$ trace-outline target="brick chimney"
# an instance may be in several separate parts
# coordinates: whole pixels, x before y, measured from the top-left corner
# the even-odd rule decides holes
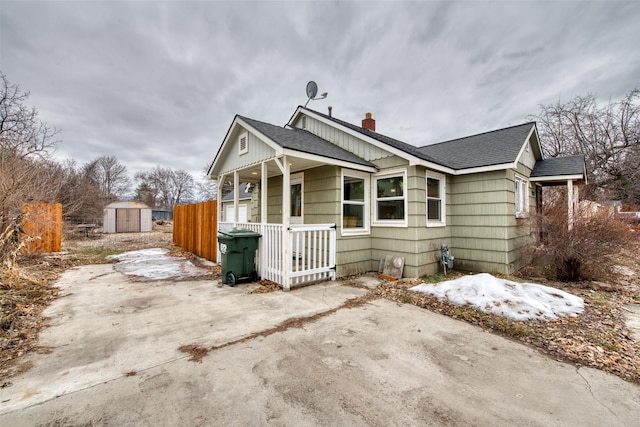
[[[370,112],[366,112],[365,119],[362,120],[362,128],[370,130],[375,132],[375,121],[372,117],[372,115]]]

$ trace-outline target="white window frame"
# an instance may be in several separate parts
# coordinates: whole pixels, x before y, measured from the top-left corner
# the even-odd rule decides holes
[[[372,177],[371,193],[372,211],[373,216],[372,223],[373,226],[395,227],[408,227],[408,202],[407,173],[406,169],[397,169],[383,172],[376,174]],[[402,177],[403,181],[403,194],[402,198],[404,201],[404,219],[400,220],[390,220],[378,219],[378,202],[379,200],[377,196],[377,181],[381,179],[393,178],[394,177]],[[399,200],[400,196],[392,199],[391,200]],[[385,199],[390,200],[390,198]]]
[[[518,174],[515,174],[514,185],[514,209],[516,218],[525,218],[529,216],[529,192],[530,184],[528,180],[524,177]]]
[[[343,169],[341,176],[341,193],[340,216],[340,224],[344,224],[344,206],[345,202],[344,197],[344,181],[345,177],[350,177],[364,180],[364,202],[347,201],[346,204],[361,205],[364,207],[363,218],[364,223],[362,228],[347,228],[341,227],[341,236],[349,236],[366,235],[370,234],[370,205],[370,175],[366,173],[347,169]]]
[[[426,227],[441,227],[446,226],[446,176],[432,171],[427,171],[425,181],[425,207]],[[440,210],[440,220],[429,220],[428,201],[429,201],[428,190],[428,184],[427,186],[428,179],[437,179],[439,182],[439,190],[440,196],[439,198],[441,207]]]
[[[249,137],[248,132],[242,132],[238,137],[238,154],[241,155],[248,153],[249,145]],[[245,141],[244,148],[242,145],[242,141],[243,137]]]

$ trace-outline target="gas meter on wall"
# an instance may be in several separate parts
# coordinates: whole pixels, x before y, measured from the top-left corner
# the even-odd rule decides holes
[[[447,268],[452,269],[453,268],[453,264],[454,256],[450,254],[448,247],[446,244],[442,244],[441,247],[441,257],[440,262],[444,269],[444,273],[446,276]]]

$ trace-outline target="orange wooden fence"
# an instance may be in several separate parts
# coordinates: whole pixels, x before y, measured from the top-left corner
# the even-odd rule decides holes
[[[24,205],[23,211],[27,213],[23,223],[23,228],[26,234],[31,237],[41,237],[38,239],[28,242],[23,249],[23,253],[40,253],[61,252],[62,222],[62,204],[33,203]]]
[[[186,250],[204,258],[215,262],[217,257],[216,245],[217,239],[217,201],[210,201],[201,203],[175,206],[173,214],[173,243],[178,246]]]

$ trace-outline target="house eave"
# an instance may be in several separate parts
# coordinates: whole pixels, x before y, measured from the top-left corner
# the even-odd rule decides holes
[[[500,164],[485,166],[463,169],[459,169],[454,171],[453,175],[465,175],[478,173],[498,171],[500,170],[513,169],[517,167],[517,163],[503,163]]]
[[[528,179],[532,182],[565,182],[570,180],[574,181],[581,180],[585,180],[585,176],[582,174],[575,174],[573,175],[557,175],[553,176],[531,177]]]
[[[285,148],[283,151],[283,155],[295,157],[300,158],[307,160],[325,164],[329,164],[367,172],[373,173],[377,172],[377,168],[370,166],[363,165],[342,160],[336,159],[331,158],[319,155],[307,153],[295,150]]]

